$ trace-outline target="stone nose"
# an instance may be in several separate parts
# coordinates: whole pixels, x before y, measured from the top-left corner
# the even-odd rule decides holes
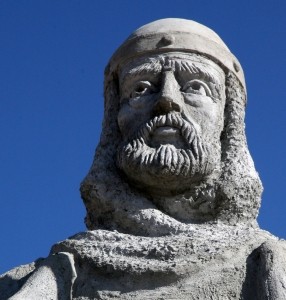
[[[180,87],[174,75],[173,70],[164,70],[163,73],[162,79],[161,88],[157,101],[155,102],[154,109],[154,115],[156,115],[165,114],[174,111],[181,112],[182,110],[182,103],[183,99],[180,91]]]

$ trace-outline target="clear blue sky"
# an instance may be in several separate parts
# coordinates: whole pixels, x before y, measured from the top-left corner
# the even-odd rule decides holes
[[[47,256],[51,245],[85,229],[84,222],[85,210],[79,195],[79,185],[91,165],[93,154],[99,139],[103,110],[103,73],[105,65],[113,52],[130,33],[138,27],[156,19],[171,17],[192,19],[208,26],[218,33],[241,62],[246,75],[248,91],[248,102],[246,124],[249,146],[265,188],[259,220],[261,227],[281,237],[286,238],[286,208],[284,187],[286,186],[286,83],[286,41],[286,23],[285,19],[286,1],[242,0],[238,1],[220,0],[132,1],[84,0],[0,0],[0,116],[1,142],[0,197],[1,201],[0,218],[0,273],[19,265]]]

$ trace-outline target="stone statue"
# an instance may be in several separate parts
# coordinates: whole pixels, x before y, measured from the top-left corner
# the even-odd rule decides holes
[[[217,34],[205,26],[192,21],[180,19],[163,19],[148,24],[135,31],[120,47],[112,57],[105,71],[105,112],[102,133],[92,166],[81,186],[81,193],[87,210],[86,223],[88,231],[74,236],[53,246],[49,257],[12,270],[0,277],[1,299],[219,299],[286,299],[286,243],[259,228],[256,220],[262,191],[262,186],[247,147],[244,126],[244,117],[246,101],[246,90],[243,71],[238,61]]]

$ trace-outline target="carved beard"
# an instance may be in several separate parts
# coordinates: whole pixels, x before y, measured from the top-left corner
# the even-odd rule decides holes
[[[117,154],[117,165],[127,176],[136,187],[150,190],[158,194],[173,194],[187,190],[192,184],[202,180],[205,176],[211,173],[213,169],[208,162],[209,152],[207,148],[207,143],[204,143],[194,126],[190,121],[186,121],[179,113],[168,113],[170,114],[157,116],[142,126],[131,140],[122,144],[119,148]],[[153,141],[155,132],[160,127],[177,129],[178,133],[177,142],[154,145]]]

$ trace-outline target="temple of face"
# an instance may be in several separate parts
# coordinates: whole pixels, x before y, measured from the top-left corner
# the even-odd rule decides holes
[[[171,299],[286,299],[286,246],[285,242],[260,229],[256,221],[262,190],[262,186],[247,147],[244,126],[246,91],[243,71],[238,61],[217,34],[208,28],[193,21],[180,19],[163,19],[148,24],[133,32],[113,55],[105,70],[105,112],[101,138],[90,170],[81,185],[81,194],[87,211],[86,220],[88,231],[78,234],[53,246],[50,255],[33,263],[13,269],[0,277],[0,299]]]

